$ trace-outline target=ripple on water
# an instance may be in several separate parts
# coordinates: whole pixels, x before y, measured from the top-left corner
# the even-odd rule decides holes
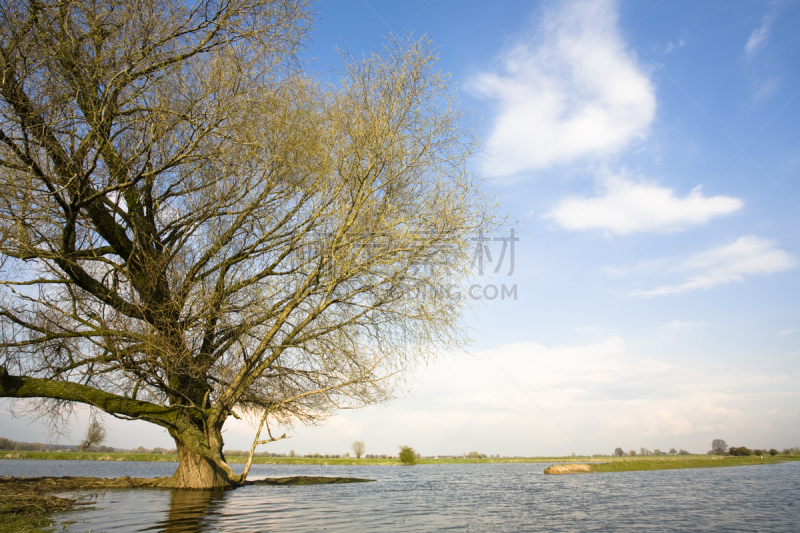
[[[530,531],[743,531],[800,532],[800,463],[790,463],[748,467],[619,473],[573,476],[544,476],[541,471],[549,464],[418,465],[413,467],[254,465],[251,478],[313,475],[375,478],[375,483],[305,486],[251,486],[224,492],[138,490],[112,490],[98,496],[95,508],[56,517],[66,523],[66,531],[163,531],[172,533],[209,531],[284,532],[323,530],[349,532],[397,531],[421,532],[435,530],[505,532]],[[126,474],[137,477],[172,474],[175,464],[74,462],[70,473],[53,461],[0,461],[0,475],[79,475],[113,477]]]

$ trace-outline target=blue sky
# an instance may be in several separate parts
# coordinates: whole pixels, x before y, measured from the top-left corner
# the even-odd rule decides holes
[[[317,72],[339,62],[332,46],[345,44],[352,53],[378,48],[389,32],[431,36],[440,48],[440,69],[450,72],[464,106],[470,110],[486,147],[474,166],[500,200],[518,236],[513,274],[486,276],[481,285],[517,285],[517,299],[481,300],[468,318],[475,341],[468,354],[448,354],[439,363],[418,369],[412,393],[386,405],[340,414],[319,428],[295,428],[292,439],[271,445],[275,452],[344,453],[352,440],[365,440],[368,453],[395,453],[398,444],[410,444],[424,454],[456,454],[472,450],[507,455],[610,453],[615,447],[708,450],[713,438],[751,447],[800,447],[800,206],[800,33],[800,3],[788,1],[568,1],[560,2],[432,0],[343,0],[319,2],[317,27],[306,54]],[[109,421],[117,446],[173,446],[165,433],[145,425]],[[43,429],[24,418],[12,419],[6,410],[0,414],[2,434],[18,440],[44,441]],[[238,421],[228,428],[229,448],[248,448],[253,429]],[[84,417],[79,416],[69,442],[79,440]]]

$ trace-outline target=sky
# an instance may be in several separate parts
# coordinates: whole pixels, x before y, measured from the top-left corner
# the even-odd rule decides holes
[[[396,454],[398,445],[410,445],[425,455],[479,453],[522,456],[612,453],[615,448],[707,451],[715,437],[737,446],[786,448],[800,445],[800,50],[800,4],[796,1],[569,0],[560,2],[443,0],[322,0],[316,5],[317,21],[306,55],[309,70],[324,74],[340,63],[333,47],[345,45],[352,54],[378,49],[388,33],[431,37],[438,48],[440,69],[448,73],[485,146],[471,164],[497,198],[515,236],[513,263],[498,241],[490,241],[482,276],[478,271],[467,320],[473,341],[466,353],[445,353],[437,363],[417,368],[412,388],[390,403],[338,414],[319,427],[293,427],[290,438],[264,447],[262,451],[345,454],[354,440],[364,440],[367,454]],[[174,447],[170,438],[158,427],[106,418],[112,447]],[[47,442],[47,428],[25,416],[12,417],[8,403],[0,403],[0,435],[20,441]],[[225,433],[227,449],[249,449],[254,431],[247,421],[230,420]],[[86,429],[87,415],[79,411],[62,443],[78,442]]]

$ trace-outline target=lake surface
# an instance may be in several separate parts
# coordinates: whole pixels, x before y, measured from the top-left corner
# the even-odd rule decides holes
[[[731,531],[800,532],[800,462],[770,465],[723,468],[559,476],[546,476],[541,471],[550,464],[473,464],[397,466],[333,466],[253,465],[250,478],[320,475],[370,478],[378,481],[371,483],[305,486],[253,486],[221,492],[145,490],[111,490],[93,497],[97,504],[78,512],[59,515],[56,531],[81,532],[130,532],[147,531],[184,532],[216,531],[271,532],[317,531],[346,532],[401,531],[522,532],[553,531]],[[114,477],[125,475],[144,477],[171,475],[176,463],[72,461],[0,460],[0,475],[28,476],[59,475]]]

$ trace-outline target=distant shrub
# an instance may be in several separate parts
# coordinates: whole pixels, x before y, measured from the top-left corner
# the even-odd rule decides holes
[[[115,448],[103,445],[97,446],[92,445],[85,448],[83,451],[88,452],[98,452],[111,453],[119,451]]]
[[[753,451],[745,447],[732,447],[728,450],[731,456],[749,456],[753,455]]]
[[[683,449],[679,449],[681,450],[677,453],[680,455],[688,455],[691,453]]]
[[[416,453],[414,449],[409,446],[402,445],[398,447],[400,448],[399,458],[402,463],[406,465],[412,465],[416,463]]]
[[[769,454],[772,456],[775,456],[779,454],[778,450],[777,450],[773,448],[769,450]]]

